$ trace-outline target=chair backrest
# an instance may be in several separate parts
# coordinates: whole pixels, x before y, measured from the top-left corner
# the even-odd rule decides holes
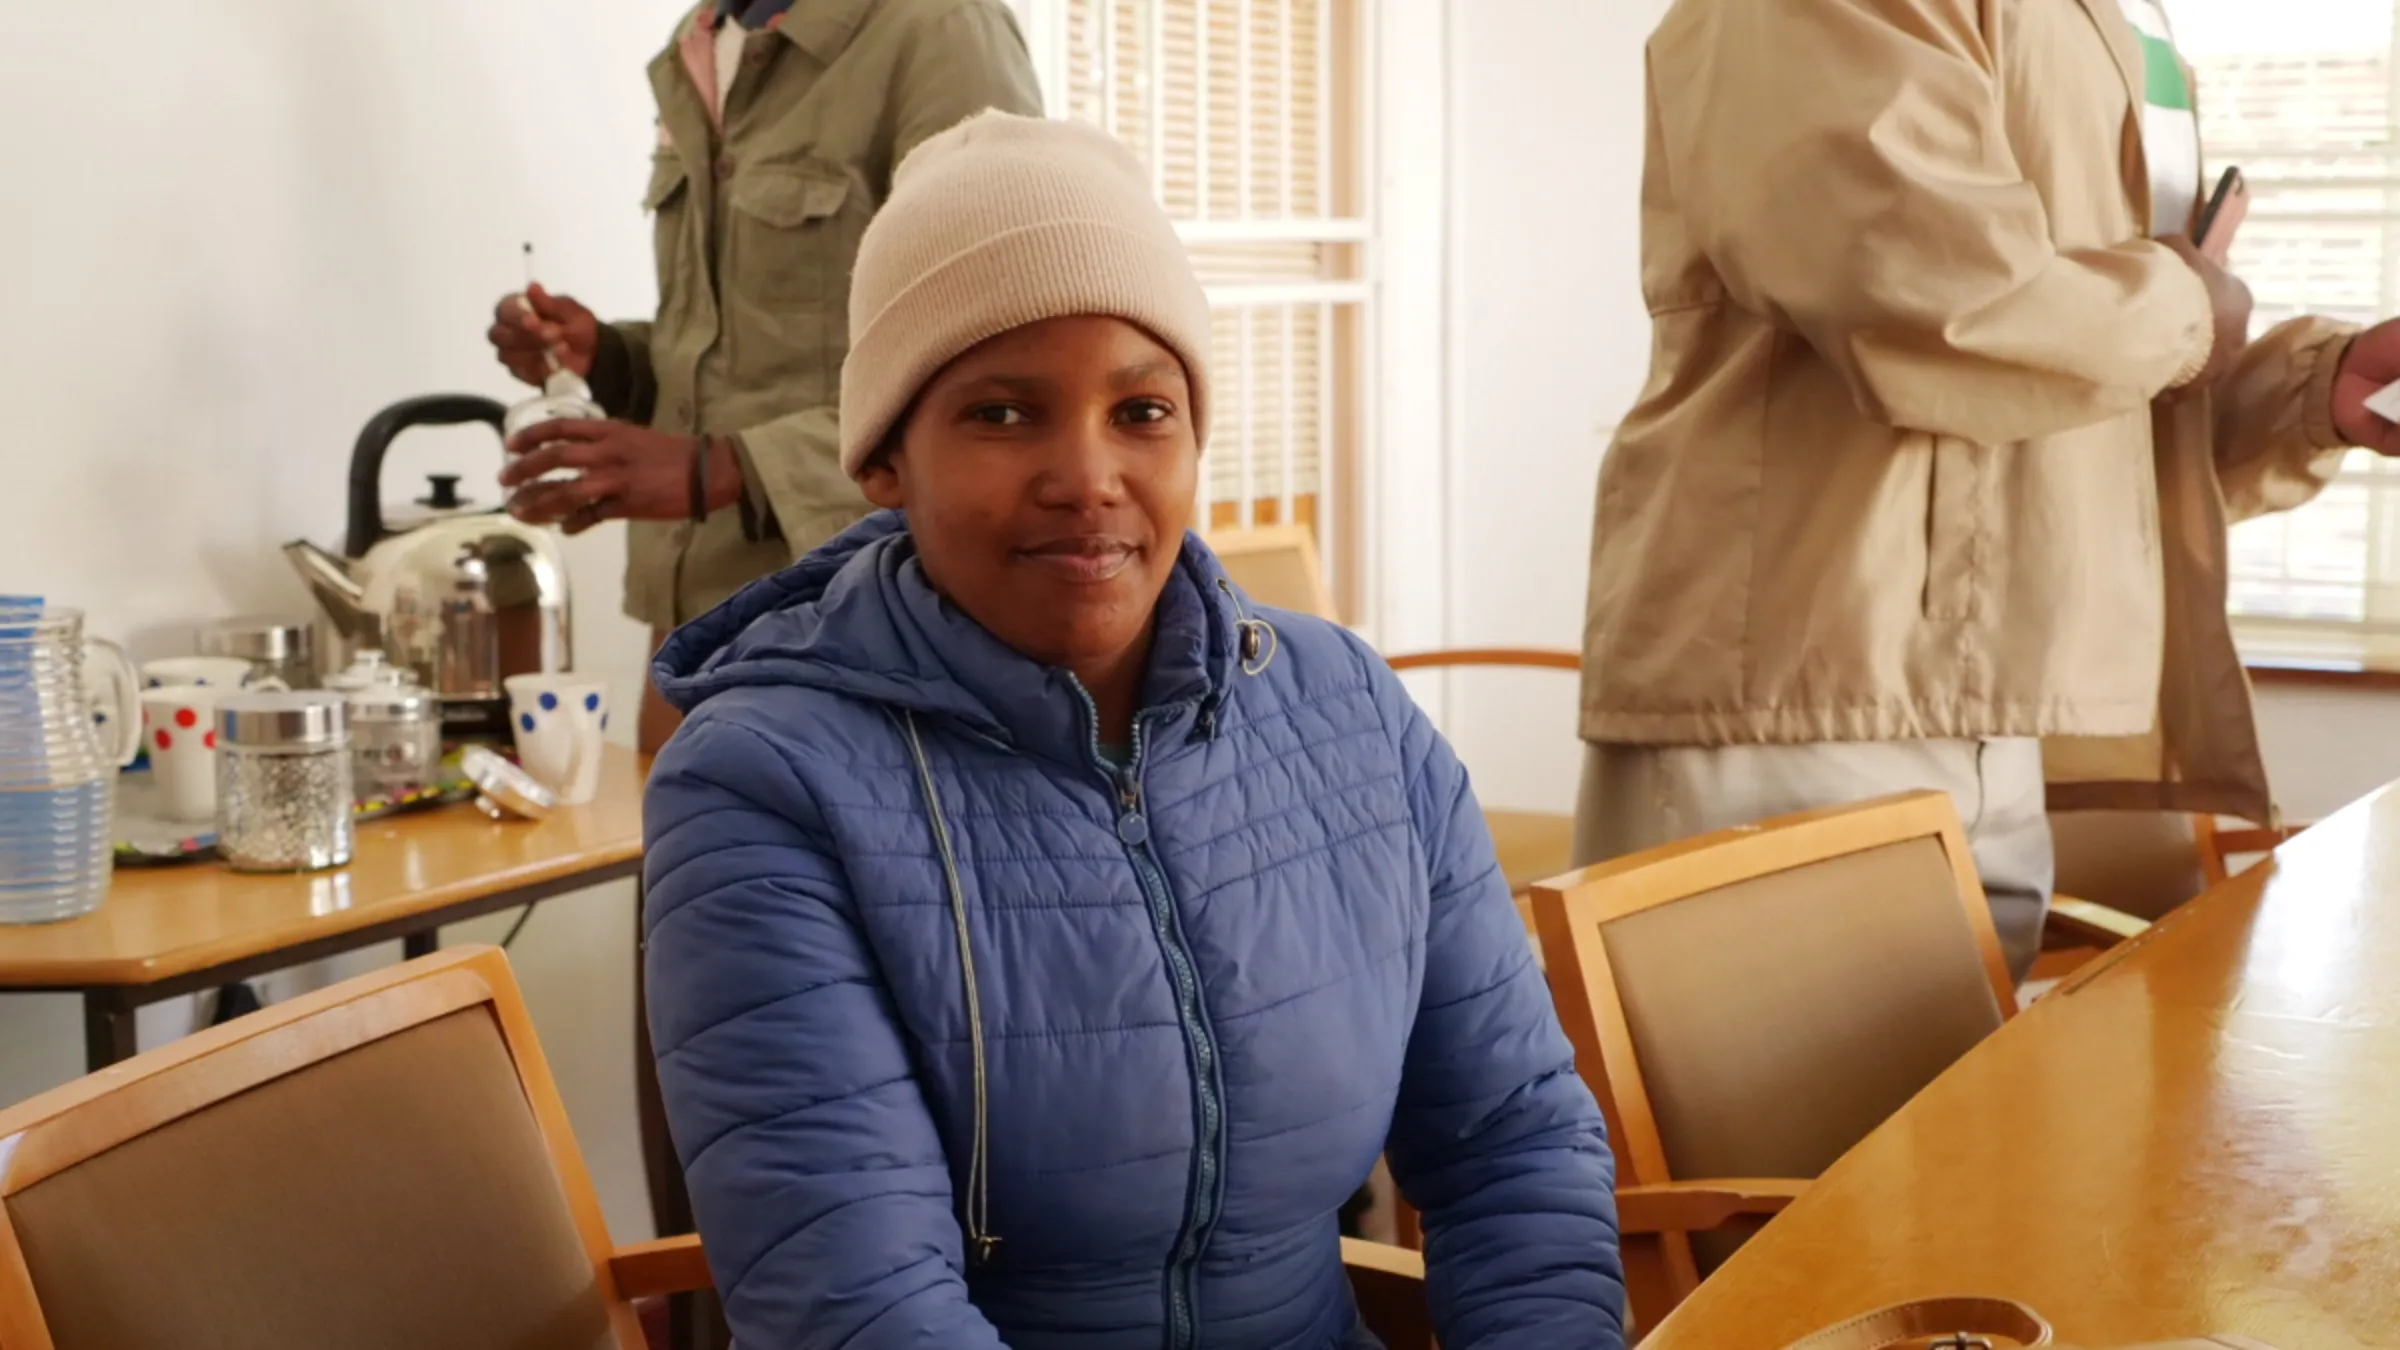
[[[1552,992],[1584,1072],[1607,1110],[1623,1185],[1747,1177],[1812,1179],[2014,1011],[2014,995],[1958,816],[1945,794],[1919,793],[1732,829],[1584,869],[1534,887],[1533,902]],[[1748,1232],[1738,1227],[1694,1239],[1705,1272]]]
[[[497,949],[462,948],[357,979],[232,1021],[0,1112],[0,1344],[12,1350],[528,1350],[638,1350],[641,1329],[610,1281],[606,1225],[512,975]]]
[[[2155,920],[2202,892],[2211,881],[2203,834],[2211,825],[2207,818],[2167,810],[2061,811],[2050,815],[2056,863],[2055,891],[2097,903],[2140,918]]]
[[[1337,606],[1322,567],[1313,532],[1305,525],[1278,525],[1208,531],[1206,539],[1233,581],[1259,603],[1338,622]]]

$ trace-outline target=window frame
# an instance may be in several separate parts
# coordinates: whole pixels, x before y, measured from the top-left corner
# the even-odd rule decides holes
[[[1209,99],[1197,99],[1192,110],[1201,180],[1194,213],[1176,216],[1176,229],[1188,246],[1291,243],[1322,248],[1326,275],[1313,280],[1214,281],[1204,287],[1218,315],[1284,307],[1283,342],[1292,343],[1298,306],[1317,306],[1315,359],[1325,381],[1315,400],[1317,462],[1312,524],[1329,568],[1341,614],[1348,619],[1362,619],[1372,607],[1372,460],[1380,388],[1376,376],[1380,316],[1379,253],[1374,169],[1378,151],[1368,115],[1375,96],[1374,0],[1138,0],[1150,29],[1144,83],[1153,90],[1168,87],[1163,75],[1164,17],[1168,4],[1188,5],[1198,14],[1202,61],[1210,50],[1206,17],[1213,8],[1231,7],[1242,39],[1244,77],[1250,76],[1250,16],[1255,7],[1313,8],[1326,62],[1317,78],[1318,172],[1327,210],[1317,215],[1211,214],[1209,208]],[[1074,7],[1091,5],[1108,33],[1120,6],[1110,0],[1010,0],[1022,23],[1051,117],[1070,117],[1075,93],[1070,36]],[[1291,464],[1278,469],[1281,492],[1262,495],[1253,484],[1256,455],[1244,454],[1230,514],[1214,492],[1214,464],[1202,468],[1202,525],[1239,526],[1293,520],[1300,508]],[[1165,117],[1148,116],[1145,143],[1134,147],[1151,169],[1154,191],[1166,202]],[[1242,452],[1223,431],[1237,422],[1232,409],[1219,407],[1210,456]],[[1246,169],[1250,134],[1246,121],[1239,136]],[[1291,421],[1292,385],[1278,383]],[[1237,421],[1246,434],[1253,422],[1245,406]],[[1243,323],[1241,342],[1250,351],[1252,324]],[[1256,382],[1237,382],[1241,398]]]
[[[2213,112],[2227,105],[2210,90],[2227,88],[2223,55],[2184,53],[2196,72],[2197,104],[2209,169],[2239,164],[2261,192],[2249,215],[2244,238],[2253,240],[2258,227],[2366,226],[2382,236],[2374,318],[2400,311],[2400,49],[2400,4],[2395,5],[2391,32],[2381,35],[2383,55],[2384,106],[2381,142],[2359,142],[2357,127],[2326,126],[2316,143],[2294,134],[2312,129],[2303,121],[2287,127],[2211,126]],[[2242,531],[2307,530],[2328,501],[2323,495],[2292,510],[2235,525],[2228,563],[2228,613],[2243,659],[2258,669],[2400,670],[2400,462],[2362,460],[2369,452],[2359,451],[2328,484],[2328,490],[2363,489],[2366,509],[2361,565],[2355,580],[2326,578],[2327,584],[2355,590],[2361,611],[2358,619],[2283,614],[2243,608],[2237,592],[2246,578],[2252,585],[2302,587],[2312,578],[2294,571],[2295,553],[2287,535],[2277,575],[2239,572]],[[2286,312],[2308,312],[2323,305],[2321,283],[2290,294],[2262,293],[2260,331]],[[2380,206],[2319,205],[2313,194],[2382,192]],[[2345,53],[2295,50],[2262,55],[2268,59],[2319,60]],[[2244,268],[2243,245],[2236,242],[2235,269],[2256,278],[2266,268]],[[2168,5],[2170,16],[2192,7],[2194,0]],[[2382,170],[2362,177],[2356,170],[2362,161]],[[2297,201],[2277,202],[2276,192],[2293,193]]]

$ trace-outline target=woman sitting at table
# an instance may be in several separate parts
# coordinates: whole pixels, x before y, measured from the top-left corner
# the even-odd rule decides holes
[[[736,1341],[754,1347],[1346,1347],[1368,1345],[1341,1267],[1335,1214],[1384,1152],[1426,1224],[1429,1298],[1444,1346],[1623,1346],[1611,1161],[1596,1103],[1577,1075],[1461,765],[1371,648],[1332,624],[1251,607],[1190,528],[1208,409],[1209,308],[1173,229],[1123,146],[1079,124],[984,114],[912,154],[858,252],[842,403],[844,465],[885,510],[678,633],[660,654],[661,687],[691,718],[658,759],[648,798],[648,989],[661,1086]]]

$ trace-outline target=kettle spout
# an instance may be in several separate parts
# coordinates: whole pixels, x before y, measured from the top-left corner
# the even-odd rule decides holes
[[[338,629],[347,636],[354,636],[370,623],[370,617],[365,606],[365,589],[354,574],[350,563],[305,540],[295,540],[283,546],[283,553]]]

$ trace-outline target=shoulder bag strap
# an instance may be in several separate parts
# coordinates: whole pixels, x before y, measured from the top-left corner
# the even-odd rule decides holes
[[[2053,1329],[2033,1310],[2012,1300],[1983,1297],[1961,1296],[1917,1300],[1874,1311],[1811,1335],[1791,1345],[1787,1350],[1885,1350],[1922,1343],[1930,1350],[1996,1350],[1990,1338],[2003,1336],[2028,1349],[2053,1346]]]

